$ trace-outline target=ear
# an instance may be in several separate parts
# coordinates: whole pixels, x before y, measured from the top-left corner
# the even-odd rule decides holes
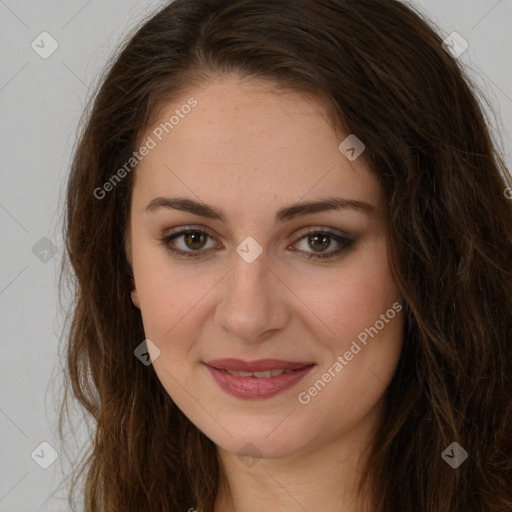
[[[136,307],[140,309],[140,301],[136,289],[133,289],[131,292],[131,298],[133,303]]]
[[[131,298],[133,303],[136,307],[140,309],[140,302],[136,288],[134,278],[132,267],[131,256],[131,240],[129,234],[129,230],[126,230],[125,235],[125,245],[126,267],[126,273],[130,280],[131,288]]]
[[[128,260],[127,265],[128,269],[127,269],[126,273],[130,280],[130,284],[131,296],[132,301],[135,306],[140,309],[140,302],[136,288],[134,277],[131,264]]]

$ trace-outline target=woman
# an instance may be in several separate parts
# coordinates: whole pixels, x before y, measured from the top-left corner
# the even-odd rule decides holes
[[[144,23],[116,58],[94,99],[75,154],[68,183],[65,231],[70,263],[75,275],[76,299],[67,339],[69,387],[94,420],[95,437],[91,455],[84,463],[86,511],[244,511],[277,510],[372,511],[512,511],[512,379],[509,369],[512,362],[512,207],[505,191],[512,182],[492,141],[480,107],[464,72],[433,29],[411,8],[395,0],[175,0]]]

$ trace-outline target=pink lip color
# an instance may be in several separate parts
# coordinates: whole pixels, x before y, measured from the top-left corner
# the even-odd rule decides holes
[[[223,370],[207,365],[205,366],[219,386],[225,391],[239,398],[269,398],[289,388],[300,381],[315,365],[310,363],[310,365],[293,371],[292,373],[282,373],[281,375],[267,378],[247,377],[234,376]],[[279,368],[279,366],[273,366],[273,368]],[[251,370],[255,372],[260,370]],[[280,368],[285,369],[281,366]]]

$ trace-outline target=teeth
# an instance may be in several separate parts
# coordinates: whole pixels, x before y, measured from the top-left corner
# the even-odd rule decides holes
[[[229,370],[224,370],[233,376],[248,377],[267,378],[277,376],[283,373],[290,373],[294,370],[272,369],[270,370],[254,372],[241,371]]]

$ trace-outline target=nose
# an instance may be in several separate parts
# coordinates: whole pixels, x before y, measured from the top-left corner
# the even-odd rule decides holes
[[[216,308],[215,319],[216,323],[235,337],[247,343],[255,343],[263,341],[285,327],[290,319],[290,310],[286,301],[287,288],[282,280],[270,267],[264,251],[253,261],[249,263],[235,253],[233,258],[234,262],[232,270],[225,277],[222,281],[221,297]]]

